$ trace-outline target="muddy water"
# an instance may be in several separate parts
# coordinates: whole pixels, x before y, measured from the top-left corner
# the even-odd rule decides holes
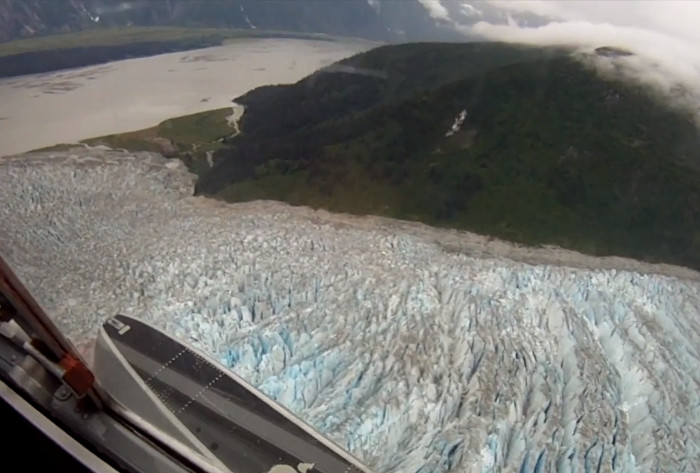
[[[217,47],[114,62],[96,66],[0,80],[0,155],[13,154],[61,143],[68,143],[92,137],[146,128],[172,117],[229,106],[234,98],[260,85],[295,82],[319,68],[343,58],[371,48],[373,44],[366,42],[338,42],[282,39],[250,39]]]

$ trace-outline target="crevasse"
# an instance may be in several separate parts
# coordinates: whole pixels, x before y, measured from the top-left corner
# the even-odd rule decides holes
[[[0,249],[55,319],[79,345],[89,339],[105,318],[117,312],[142,317],[208,352],[380,472],[580,472],[697,471],[700,464],[700,283],[692,280],[613,269],[592,270],[520,263],[509,259],[477,257],[446,251],[439,241],[383,221],[331,215],[272,203],[225,204],[191,196],[191,180],[179,165],[150,154],[130,155],[94,150],[0,160]]]

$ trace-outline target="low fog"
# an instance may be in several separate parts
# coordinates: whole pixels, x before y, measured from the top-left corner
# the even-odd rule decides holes
[[[582,54],[581,56],[605,73],[624,73],[629,77],[652,86],[671,99],[672,103],[692,111],[700,123],[700,24],[700,2],[688,1],[558,1],[522,0],[516,1],[487,0],[483,1],[461,2],[481,11],[498,9],[502,20],[497,23],[484,19],[472,25],[460,25],[456,20],[454,26],[468,34],[490,40],[546,45],[569,45],[579,47],[582,53],[591,52],[597,47],[608,46],[620,48],[633,52],[633,56],[611,58]],[[422,0],[435,18],[443,16],[449,0],[436,1]],[[542,24],[538,26],[526,26],[517,19],[524,12],[542,17]]]

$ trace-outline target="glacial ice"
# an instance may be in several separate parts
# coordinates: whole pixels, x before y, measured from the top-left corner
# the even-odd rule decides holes
[[[144,318],[211,354],[347,449],[379,473],[488,472],[700,472],[700,278],[654,274],[654,267],[644,271],[612,269],[581,269],[550,264],[528,264],[510,259],[455,250],[442,243],[454,233],[379,219],[352,217],[264,202],[231,205],[191,196],[192,181],[180,164],[148,153],[127,154],[95,149],[0,159],[0,250],[51,315],[79,346],[85,345],[106,317],[118,312]]]

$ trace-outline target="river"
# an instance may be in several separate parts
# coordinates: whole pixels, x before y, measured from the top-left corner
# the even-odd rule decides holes
[[[262,85],[292,83],[320,68],[341,59],[372,48],[375,44],[364,41],[327,41],[284,39],[247,39],[216,47],[113,62],[100,65],[0,80],[0,156],[19,153],[60,143],[70,143],[93,137],[147,128],[169,118],[229,106],[234,98]]]

